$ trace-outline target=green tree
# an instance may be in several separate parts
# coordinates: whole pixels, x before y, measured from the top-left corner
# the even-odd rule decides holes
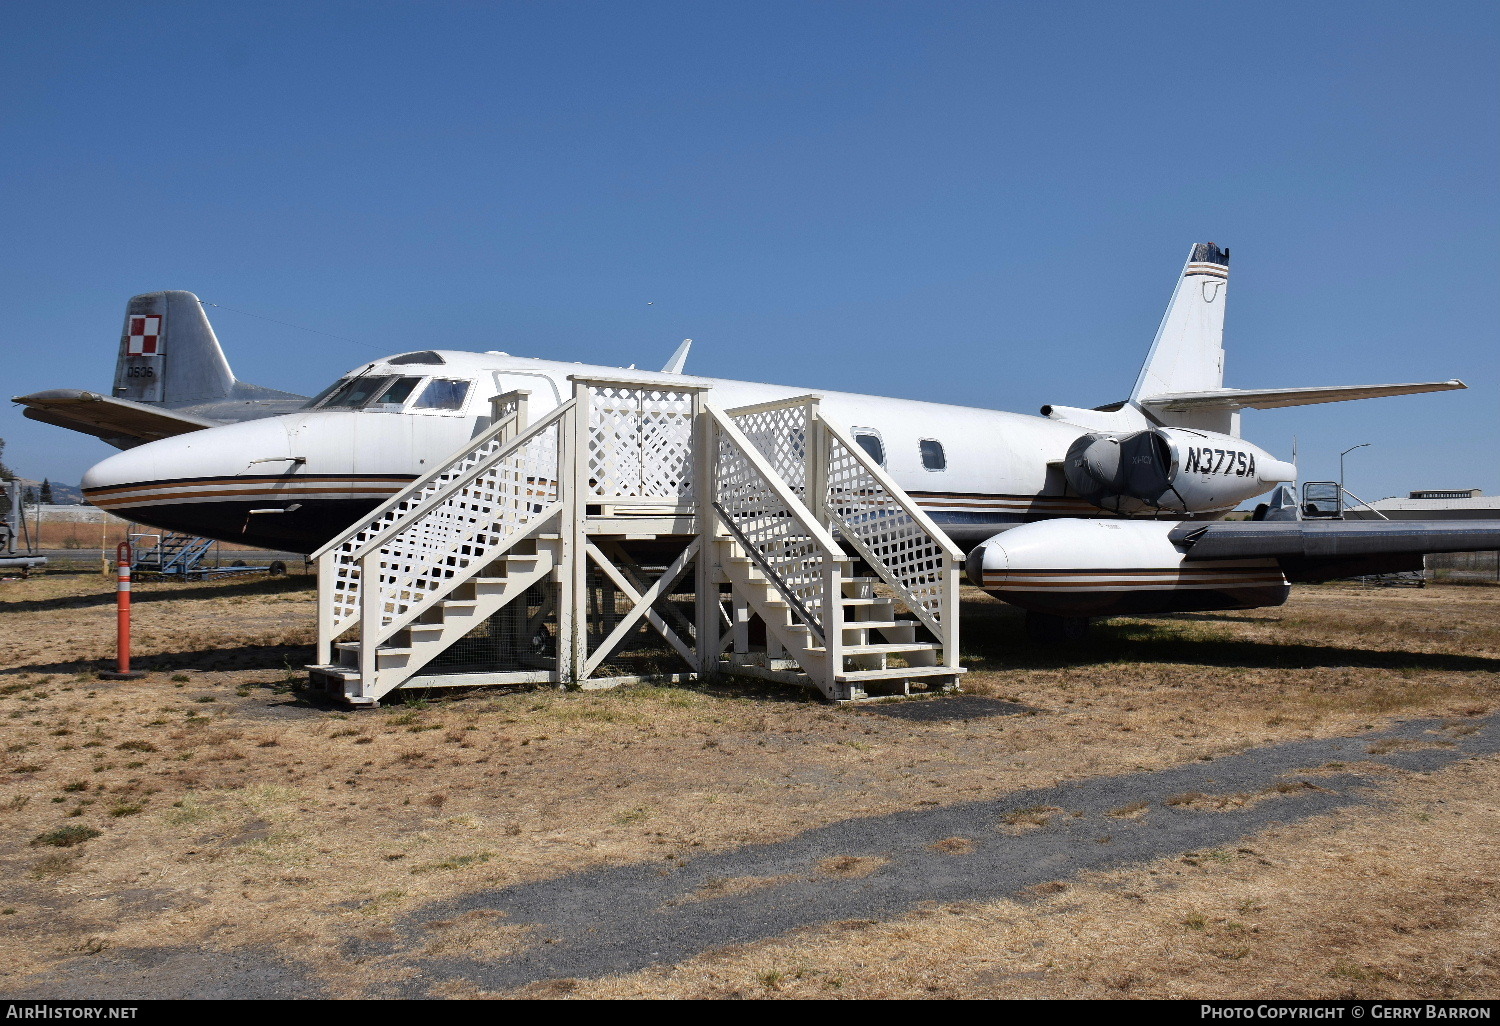
[[[40,500],[41,504],[48,505],[53,504],[54,500],[50,479],[45,479],[41,487],[40,494]]]
[[[5,440],[0,438],[0,480],[8,480],[12,479],[16,476],[4,462],[3,457],[5,446]]]

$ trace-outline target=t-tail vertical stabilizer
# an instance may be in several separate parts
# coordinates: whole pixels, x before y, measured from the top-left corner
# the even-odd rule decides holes
[[[1133,403],[1142,403],[1157,395],[1221,390],[1223,386],[1224,366],[1223,333],[1229,269],[1229,251],[1211,242],[1193,245],[1151,348],[1130,397]],[[1239,435],[1238,410],[1195,410],[1156,414],[1166,424]]]

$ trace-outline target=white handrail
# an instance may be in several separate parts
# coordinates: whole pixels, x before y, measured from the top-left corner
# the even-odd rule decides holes
[[[434,468],[412,481],[405,487],[385,500],[382,504],[311,554],[307,560],[313,561],[368,529],[391,508],[432,483],[457,464],[489,443],[514,424],[521,412],[519,406],[529,391],[515,390],[494,398],[493,402],[498,404],[515,396],[519,408],[507,416],[493,423],[481,433],[468,439],[456,450]]]
[[[832,556],[843,557],[843,553],[833,535],[815,519],[800,498],[784,485],[769,463],[736,425],[721,411],[705,401],[704,410],[712,416],[717,426],[726,433],[770,487],[803,529]]]
[[[820,418],[824,426],[885,489],[893,500],[942,548],[948,557],[958,562],[963,562],[964,553],[930,518],[921,507],[910,501],[906,493],[872,457],[831,421]]]
[[[423,517],[497,463],[514,454],[557,423],[575,404],[570,399],[491,454],[477,461],[474,466],[444,482],[383,530],[350,550],[324,547],[319,557],[319,660],[326,661],[332,641],[363,616],[367,587],[363,570],[368,556],[378,551],[405,530],[422,522]],[[334,602],[334,578],[337,572],[335,563],[351,568],[347,581],[351,586],[342,597],[351,612],[339,617]],[[491,443],[487,431],[480,441],[472,443],[450,466]],[[408,500],[391,499],[373,516],[376,521],[399,502]],[[447,471],[440,468],[422,480],[424,487],[431,485],[435,477]],[[384,625],[367,625],[365,635],[372,635]],[[360,530],[369,529],[370,521],[361,521]],[[361,593],[357,598],[350,592],[356,588]],[[495,431],[504,427],[503,422],[494,426]]]

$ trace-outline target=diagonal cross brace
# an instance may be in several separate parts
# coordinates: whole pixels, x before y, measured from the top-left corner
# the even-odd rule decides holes
[[[584,676],[591,674],[644,616],[686,661],[695,672],[701,672],[696,653],[692,647],[684,643],[672,628],[651,607],[682,575],[688,564],[701,548],[701,539],[695,539],[644,593],[640,592],[628,578],[591,540],[587,544],[588,555],[611,579],[633,604],[632,608],[609,635],[587,659]]]

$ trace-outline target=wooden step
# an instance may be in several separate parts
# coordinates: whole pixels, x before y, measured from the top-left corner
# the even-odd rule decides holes
[[[412,653],[412,647],[380,645],[376,649],[377,656],[390,655],[407,655]],[[334,646],[337,650],[357,653],[360,649],[361,642],[339,642]]]
[[[845,656],[880,655],[937,650],[942,646],[933,643],[907,642],[909,643],[889,643],[858,645],[845,645],[841,647],[841,654]],[[808,648],[808,652],[819,653],[827,652],[825,646],[815,645]]]
[[[893,629],[911,627],[915,625],[915,621],[855,621],[847,620],[842,624],[844,631],[870,629]],[[789,630],[804,632],[810,631],[809,626],[802,624],[793,624],[788,627]]]
[[[358,669],[352,669],[346,666],[330,664],[323,665],[315,664],[310,664],[303,667],[309,672],[337,678],[347,682],[352,682],[360,680],[360,673]]]
[[[863,680],[875,680],[940,676],[958,676],[968,671],[961,667],[929,666],[892,668],[873,670],[855,670],[836,672],[833,679],[838,682],[857,682]]]

